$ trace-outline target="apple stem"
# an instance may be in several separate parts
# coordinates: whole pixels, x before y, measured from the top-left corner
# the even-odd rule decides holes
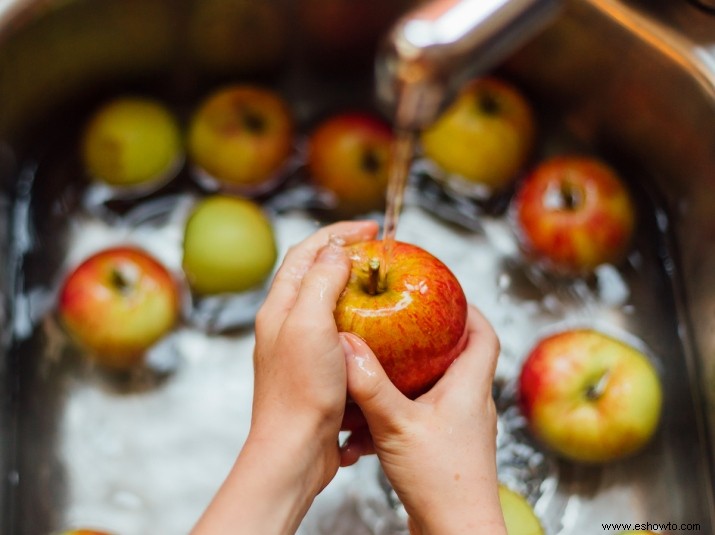
[[[594,401],[600,398],[604,393],[610,376],[610,372],[605,372],[599,377],[598,381],[594,384],[589,385],[586,391],[586,396],[588,400]]]
[[[367,291],[369,295],[377,295],[380,291],[380,262],[379,258],[374,257],[369,260],[368,265],[368,280]]]

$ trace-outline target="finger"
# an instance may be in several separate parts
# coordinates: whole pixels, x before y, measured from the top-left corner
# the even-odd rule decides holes
[[[377,358],[365,342],[356,335],[349,333],[340,333],[346,358],[347,370],[347,381],[348,393],[360,408],[373,434],[378,434],[394,428],[400,415],[408,411],[411,401],[402,394],[389,379]]]
[[[344,444],[340,449],[340,467],[346,467],[355,464],[362,456],[374,454],[375,449],[369,429],[365,427],[359,430],[352,432]]]
[[[467,345],[463,351],[446,371],[444,375],[427,394],[421,397],[435,399],[442,396],[467,392],[471,395],[485,392],[490,394],[500,348],[499,340],[492,326],[476,307],[470,306],[468,312],[466,329],[468,336]]]
[[[268,330],[274,333],[279,329],[295,302],[304,276],[313,263],[319,250],[330,242],[332,236],[333,243],[343,243],[347,245],[374,238],[378,231],[377,223],[373,221],[364,221],[358,222],[350,221],[336,223],[322,228],[298,244],[290,248],[275,276],[267,296],[256,318],[256,330],[260,332]]]

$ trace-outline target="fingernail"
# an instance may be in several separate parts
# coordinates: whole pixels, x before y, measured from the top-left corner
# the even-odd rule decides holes
[[[358,369],[368,376],[371,377],[375,376],[376,372],[370,366],[371,358],[367,351],[364,350],[364,348],[356,347],[351,339],[341,333],[340,338],[346,357],[352,359],[357,365]]]
[[[336,248],[341,248],[345,246],[346,242],[345,238],[339,235],[334,234],[330,234],[328,242],[328,246]]]
[[[347,337],[340,333],[340,341],[346,358],[351,358],[355,355],[355,351],[352,345],[347,338]]]

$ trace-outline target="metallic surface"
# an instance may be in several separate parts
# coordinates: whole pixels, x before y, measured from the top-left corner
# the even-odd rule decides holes
[[[379,98],[394,106],[399,99],[396,122],[402,129],[422,128],[434,121],[450,93],[470,76],[490,68],[539,31],[554,18],[559,2],[554,0],[438,0],[425,4],[401,18],[390,33],[377,62],[377,93]]]
[[[536,276],[520,263],[508,219],[475,217],[470,205],[435,192],[434,185],[419,182],[408,200],[397,238],[420,244],[445,261],[459,277],[468,298],[483,309],[503,339],[496,395],[500,408],[500,476],[529,496],[550,534],[602,533],[601,522],[657,522],[700,523],[702,533],[713,533],[713,460],[715,452],[715,178],[715,20],[689,3],[570,0],[555,23],[500,67],[527,89],[543,110],[543,122],[571,132],[568,147],[595,150],[620,166],[640,200],[641,226],[633,254],[622,269],[606,268],[592,281],[561,284]],[[0,363],[0,465],[2,469],[0,533],[42,535],[84,522],[127,535],[186,533],[230,465],[247,431],[251,391],[251,329],[214,332],[192,316],[156,351],[151,367],[126,381],[104,375],[67,344],[51,314],[58,276],[90,251],[110,243],[129,240],[149,247],[170,267],[178,269],[182,223],[193,195],[167,195],[116,218],[74,199],[72,173],[37,175],[27,161],[31,125],[66,102],[81,103],[89,86],[119,87],[126,77],[153,79],[183,94],[196,94],[227,77],[282,72],[271,79],[297,104],[299,120],[369,93],[372,81],[360,75],[339,86],[313,65],[309,70],[298,46],[301,29],[287,24],[288,4],[254,0],[34,1],[0,2],[0,278],[3,354]],[[569,325],[594,325],[641,346],[658,365],[666,391],[663,423],[651,447],[634,459],[602,468],[571,466],[533,448],[514,409],[513,380],[528,347],[543,333]],[[357,535],[404,532],[404,517],[370,459],[341,473],[316,502],[300,531],[305,534]],[[278,198],[276,224],[281,251],[314,228],[313,218],[292,198]],[[211,38],[245,16],[243,11],[261,13],[263,44],[243,42],[233,55],[217,56],[226,46],[212,47]],[[261,294],[246,297],[239,309],[254,308]],[[194,20],[211,20],[215,31],[208,33]],[[253,56],[238,54],[249,46]]]

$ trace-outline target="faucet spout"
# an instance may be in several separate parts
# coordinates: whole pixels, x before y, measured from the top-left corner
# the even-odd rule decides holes
[[[383,103],[396,109],[396,123],[400,128],[419,129],[434,121],[453,88],[469,77],[488,69],[544,27],[557,12],[560,0],[433,0],[409,13],[398,21],[391,31],[378,57],[376,68],[377,96]]]

